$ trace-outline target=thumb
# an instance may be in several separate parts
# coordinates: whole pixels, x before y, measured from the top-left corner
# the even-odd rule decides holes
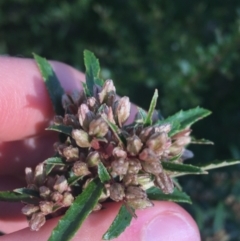
[[[113,240],[120,241],[187,241],[200,241],[200,235],[196,224],[189,214],[177,204],[170,202],[155,202],[155,206],[152,208],[141,210],[136,212],[138,218],[132,220],[131,224],[119,237]],[[109,203],[105,205],[106,209],[93,213],[85,220],[82,226],[72,240],[75,241],[79,240],[84,241],[95,241],[102,240],[102,237],[115,217],[121,205],[117,203]],[[57,225],[57,219],[51,219],[37,232],[33,232],[28,229],[25,229],[2,237],[2,241],[6,241],[11,240],[11,241],[32,240],[47,240],[49,237],[52,230]]]

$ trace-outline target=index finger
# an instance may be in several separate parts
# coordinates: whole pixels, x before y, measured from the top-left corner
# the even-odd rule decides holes
[[[0,100],[0,107],[1,111],[0,120],[0,141],[10,141],[17,140],[38,134],[46,128],[54,113],[49,96],[39,70],[34,60],[29,59],[6,57],[0,57],[0,89],[1,93]],[[75,89],[81,89],[81,83],[84,79],[84,75],[75,69],[65,64],[57,62],[51,61],[51,64],[65,91],[70,92]]]

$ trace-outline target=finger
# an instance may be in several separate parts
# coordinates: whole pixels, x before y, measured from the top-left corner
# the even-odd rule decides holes
[[[0,134],[1,132],[0,141],[9,141],[22,139],[36,134],[45,129],[53,115],[53,110],[50,99],[38,68],[34,60],[28,59],[5,57],[0,57],[0,88],[1,92],[0,105],[1,112],[0,119]],[[59,62],[50,62],[65,91],[70,92],[75,89],[81,89],[81,83],[84,79],[84,75],[78,71],[71,67]]]
[[[169,202],[155,202],[155,206],[153,208],[137,211],[138,218],[132,220],[131,224],[122,235],[113,240],[120,241],[174,241],[200,241],[200,235],[197,226],[191,217],[186,211],[176,204]],[[114,203],[106,204],[106,209],[93,213],[85,220],[82,226],[72,240],[75,241],[79,240],[84,241],[94,240],[95,241],[102,240],[102,236],[106,231],[119,210],[120,204]],[[1,237],[1,241],[10,241],[41,240],[48,240],[52,230],[57,225],[57,219],[51,219],[37,232],[32,232],[26,229]]]

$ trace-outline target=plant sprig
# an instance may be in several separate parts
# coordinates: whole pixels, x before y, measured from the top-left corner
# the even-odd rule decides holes
[[[49,241],[66,241],[71,239],[91,212],[100,210],[105,200],[122,201],[123,204],[115,219],[102,238],[107,240],[118,237],[130,224],[135,209],[147,208],[153,205],[152,200],[164,200],[191,203],[190,197],[185,193],[175,188],[172,178],[189,174],[206,174],[208,170],[219,167],[238,164],[240,160],[231,160],[215,161],[205,164],[183,164],[186,157],[186,146],[190,144],[213,144],[209,141],[204,139],[198,140],[190,136],[192,124],[209,115],[210,111],[199,107],[185,111],[181,111],[165,119],[155,120],[158,93],[156,89],[147,112],[140,108],[134,122],[129,125],[124,125],[130,114],[130,103],[128,97],[116,98],[116,88],[111,80],[103,81],[100,77],[100,65],[98,60],[92,52],[84,50],[84,59],[86,70],[86,81],[83,85],[83,91],[78,95],[67,95],[63,98],[64,92],[59,81],[50,64],[42,57],[34,55],[35,59],[47,88],[58,120],[46,129],[62,133],[65,137],[61,143],[55,143],[56,155],[45,160],[36,167],[35,172],[30,168],[26,168],[26,177],[29,187],[7,192],[0,192],[0,201],[22,201],[27,203],[22,211],[28,218],[35,226],[37,231],[44,224],[46,215],[50,215],[58,210],[64,214],[50,236]],[[64,213],[67,206],[68,210]]]

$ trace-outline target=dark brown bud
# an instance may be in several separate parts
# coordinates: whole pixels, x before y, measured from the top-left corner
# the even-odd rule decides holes
[[[145,128],[141,131],[139,136],[142,142],[146,142],[146,141],[150,136],[151,135],[154,133],[154,128],[152,127],[147,127]]]
[[[63,195],[63,197],[62,204],[66,207],[70,206],[73,202],[74,200],[74,199],[73,195],[69,192],[65,192]]]
[[[112,155],[117,158],[121,158],[125,159],[127,157],[127,153],[121,148],[119,147],[115,147],[112,152]]]
[[[139,187],[135,186],[128,186],[125,193],[126,197],[126,199],[143,199],[147,198],[147,196],[146,192]]]
[[[34,178],[34,175],[32,169],[33,168],[27,167],[25,169],[25,177],[27,184],[33,184],[34,180],[33,182]]]
[[[90,142],[90,138],[88,134],[84,131],[79,129],[76,129],[72,131],[72,138],[75,139],[76,142],[79,147],[86,148],[91,146]]]
[[[115,183],[111,185],[110,188],[110,198],[115,201],[117,202],[123,200],[123,199],[125,195],[124,191],[124,187],[120,184],[119,183]]]
[[[34,176],[34,184],[38,185],[39,186],[43,184],[45,182],[46,176],[44,165],[44,163],[41,163],[37,165],[35,169]]]
[[[72,168],[73,173],[77,176],[85,176],[91,173],[89,171],[86,163],[80,161],[76,161],[78,162],[75,162]]]
[[[84,128],[83,129],[87,131],[89,126],[89,123],[95,118],[95,114],[91,111],[89,109],[87,105],[85,104],[81,104],[81,105],[78,110],[78,114],[79,120],[80,125]]]
[[[112,80],[106,80],[100,93],[98,94],[100,103],[107,102],[110,96],[113,96],[114,97],[116,93],[116,89],[114,85]]]
[[[129,164],[128,171],[129,174],[138,174],[138,173],[142,168],[141,164],[139,160],[135,158],[136,159],[128,159]]]
[[[88,166],[89,167],[93,167],[98,165],[101,160],[99,153],[100,152],[94,151],[93,151],[89,153],[87,157],[86,162]]]
[[[153,205],[153,203],[148,199],[129,199],[131,200],[127,200],[127,204],[134,209],[144,209],[150,207],[154,206]]]
[[[23,214],[28,216],[31,215],[39,210],[39,206],[36,206],[32,204],[28,204],[24,206],[21,211],[22,211]]]
[[[127,138],[127,150],[130,155],[133,156],[137,155],[141,149],[143,145],[139,137],[135,135],[134,135],[131,137]]]
[[[55,193],[54,191],[51,195],[51,200],[57,203],[58,203],[62,202],[63,196],[60,192],[55,191]]]
[[[128,175],[124,175],[123,180],[123,181],[125,185],[125,186],[134,185],[138,185],[138,179],[137,175],[131,174],[126,174]]]
[[[76,116],[72,114],[65,114],[63,121],[63,124],[68,126],[72,126],[74,128],[79,128],[80,126],[78,122],[78,120]]]
[[[54,189],[55,190],[61,193],[62,193],[68,189],[68,185],[67,180],[64,175],[60,175],[62,176],[58,176],[56,181],[53,187]]]
[[[114,177],[118,175],[125,175],[127,172],[129,163],[124,159],[122,158],[115,160],[111,163],[112,171],[111,175]]]
[[[118,102],[116,109],[115,115],[116,115],[118,122],[118,123],[120,126],[120,128],[123,124],[128,118],[130,114],[131,104],[128,97],[122,97]]]
[[[87,100],[87,104],[90,110],[94,112],[96,111],[99,105],[95,97],[89,97]]]
[[[53,208],[53,203],[48,201],[40,201],[39,204],[40,209],[43,214],[46,215],[52,212]]]
[[[148,147],[154,151],[154,152],[158,154],[156,155],[161,155],[163,152],[165,148],[165,145],[168,140],[168,137],[166,133],[164,132],[160,132],[162,133],[156,133],[152,134],[148,140],[147,139],[146,146]]]
[[[39,189],[40,197],[44,198],[44,199],[48,198],[51,192],[51,191],[48,187],[44,186],[41,186]]]
[[[66,156],[66,161],[73,161],[78,159],[79,155],[79,151],[77,147],[73,147],[71,144],[70,146],[68,146],[63,149],[63,154],[65,158]]]
[[[37,231],[45,224],[46,220],[45,215],[43,213],[39,212],[38,213],[34,213],[31,218],[29,222],[30,229],[33,231]]]
[[[160,174],[155,176],[155,182],[158,187],[166,194],[172,193],[174,189],[173,181],[172,181],[171,177],[164,172],[160,173]]]
[[[154,174],[158,174],[162,172],[163,169],[159,160],[155,160],[157,161],[149,161],[151,162],[142,161],[142,163],[141,163],[143,168],[146,172]]]
[[[141,160],[145,161],[150,162],[158,160],[158,158],[153,150],[148,148],[145,148],[139,155],[140,160]]]
[[[100,118],[95,119],[90,122],[89,129],[89,135],[99,137],[103,137],[107,134],[109,127],[108,129],[108,124],[104,121],[102,117],[98,117]]]

